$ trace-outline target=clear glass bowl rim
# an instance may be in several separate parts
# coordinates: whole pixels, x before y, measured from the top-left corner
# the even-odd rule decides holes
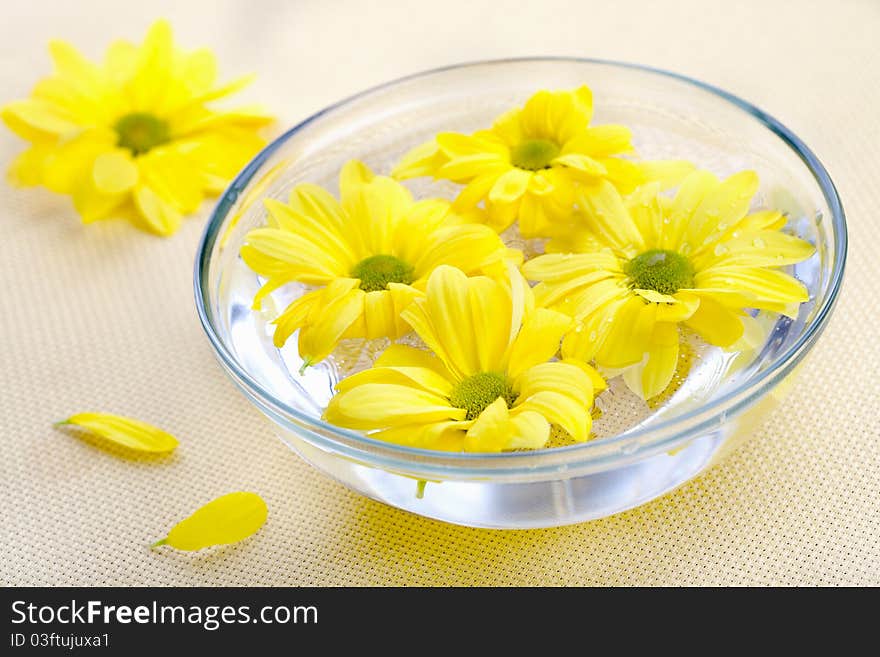
[[[645,65],[611,60],[557,56],[544,56],[475,61],[446,66],[419,72],[372,87],[324,108],[285,132],[269,144],[244,167],[218,200],[204,231],[196,252],[194,272],[194,293],[200,322],[221,362],[246,395],[260,404],[270,417],[320,447],[389,469],[418,470],[421,474],[455,475],[460,478],[567,470],[605,470],[671,449],[712,429],[750,405],[784,378],[810,350],[824,329],[837,299],[843,278],[848,242],[844,210],[837,191],[825,167],[809,147],[781,122],[750,103],[718,87],[681,74]],[[477,453],[451,453],[396,445],[372,439],[358,432],[341,428],[316,419],[274,397],[240,366],[217,332],[209,302],[208,278],[210,256],[230,209],[258,169],[281,145],[318,118],[356,100],[404,82],[453,70],[474,67],[540,62],[560,62],[583,63],[634,70],[680,81],[712,94],[754,117],[792,149],[814,176],[832,213],[831,226],[835,238],[834,265],[828,290],[813,320],[794,344],[763,372],[708,404],[650,426],[631,430],[612,437],[565,447],[527,452]],[[328,432],[333,438],[313,430]]]

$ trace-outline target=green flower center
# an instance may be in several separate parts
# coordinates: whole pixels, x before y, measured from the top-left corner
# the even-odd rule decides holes
[[[658,249],[652,249],[637,256],[628,262],[624,270],[635,288],[652,290],[669,295],[676,293],[679,289],[693,287],[694,281],[694,268],[686,257],[675,251]]]
[[[518,168],[526,170],[533,171],[549,168],[551,161],[560,153],[560,148],[553,142],[541,139],[534,139],[522,142],[512,149],[511,154],[511,163]]]
[[[136,112],[125,115],[116,122],[114,128],[118,136],[118,146],[129,149],[134,155],[143,154],[155,147],[170,140],[170,133],[168,123],[149,113]]]
[[[368,292],[373,291],[386,290],[389,283],[397,283],[408,284],[413,281],[413,267],[396,257],[389,255],[376,255],[367,258],[356,264],[352,270],[352,276],[361,280],[360,288]]]
[[[457,408],[467,409],[466,420],[475,420],[483,410],[499,398],[503,398],[509,408],[516,400],[517,396],[514,392],[511,383],[504,374],[492,372],[483,372],[471,376],[458,383],[450,395],[449,400],[451,404]]]

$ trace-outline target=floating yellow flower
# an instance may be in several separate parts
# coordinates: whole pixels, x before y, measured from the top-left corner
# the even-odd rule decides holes
[[[520,448],[539,448],[546,444],[553,423],[579,442],[589,439],[594,392],[605,385],[595,370],[579,361],[550,362],[558,351],[561,336],[570,328],[571,318],[547,309],[535,309],[530,288],[516,271],[509,286],[488,277],[469,277],[453,267],[441,266],[428,278],[427,291],[403,312],[403,316],[432,352],[398,344],[392,345],[379,357],[373,367],[346,378],[337,385],[338,392],[326,409],[325,418],[336,425],[368,431],[373,438],[416,447],[451,451],[492,452]]]
[[[205,196],[221,191],[241,167],[265,144],[256,130],[272,120],[253,108],[221,112],[209,109],[207,103],[238,91],[250,81],[244,78],[216,87],[216,61],[208,50],[185,52],[174,46],[170,26],[163,20],[152,25],[141,48],[123,40],[112,43],[102,64],[91,63],[68,43],[56,41],[49,44],[56,71],[36,84],[30,98],[9,103],[2,109],[3,122],[32,145],[13,163],[10,173],[13,182],[24,185],[42,185],[53,191],[72,196],[75,207],[86,223],[109,216],[131,216],[139,225],[164,236],[177,231],[183,215],[195,211]]]
[[[236,543],[256,533],[266,521],[268,514],[268,507],[259,495],[249,492],[233,492],[214,499],[174,526],[165,538],[154,543],[151,547],[166,545],[183,551],[193,551],[217,545]]]
[[[710,173],[699,171],[687,176],[673,200],[659,195],[658,184],[645,185],[625,201],[610,183],[603,182],[579,199],[585,208],[584,228],[579,234],[552,242],[551,248],[564,250],[566,245],[578,244],[589,252],[545,254],[524,264],[524,273],[528,279],[542,282],[534,289],[538,303],[571,314],[579,324],[563,341],[562,356],[580,358],[611,369],[632,367],[624,375],[633,390],[647,399],[665,390],[675,371],[679,349],[679,323],[688,326],[712,344],[728,348],[742,336],[745,309],[766,309],[796,316],[794,305],[809,299],[805,286],[779,268],[810,258],[814,246],[780,231],[787,221],[781,213],[768,210],[747,214],[758,187],[757,174],[747,170],[720,181]]]
[[[399,315],[422,290],[430,273],[441,264],[453,265],[470,274],[502,267],[504,259],[522,257],[519,252],[508,250],[495,232],[482,224],[470,223],[450,212],[450,203],[438,200],[414,201],[408,190],[392,179],[374,175],[360,161],[347,162],[340,174],[340,201],[316,185],[302,184],[294,189],[287,204],[272,199],[266,200],[270,226],[250,231],[240,252],[245,263],[268,280],[254,301],[257,308],[266,294],[280,286],[294,281],[317,287],[296,300],[275,321],[274,344],[282,347],[293,332],[299,330],[299,352],[306,366],[325,358],[343,337],[397,338],[411,330]]]
[[[423,176],[445,179],[466,185],[456,200],[456,207],[472,207],[485,201],[490,225],[501,233],[518,219],[521,234],[530,237],[549,234],[556,223],[568,221],[575,203],[575,189],[579,183],[606,180],[626,194],[650,177],[674,177],[690,167],[683,163],[636,163],[619,156],[633,152],[630,129],[619,125],[589,126],[593,111],[592,94],[587,86],[571,91],[538,91],[520,108],[502,115],[489,130],[482,130],[470,135],[445,133],[407,153],[393,173],[401,179]]]

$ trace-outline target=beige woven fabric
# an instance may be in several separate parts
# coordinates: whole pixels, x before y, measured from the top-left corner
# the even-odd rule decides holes
[[[92,0],[74,3],[6,0],[0,25],[0,87],[4,101],[21,95],[49,68],[44,42],[60,35],[96,56],[114,35],[138,39],[155,16],[168,16],[185,44],[212,46],[228,75],[257,70],[261,77],[248,96],[271,105],[286,126],[341,97],[393,77],[450,62],[526,54],[568,54],[638,61],[687,73],[729,89],[779,117],[816,150],[837,183],[849,217],[851,246],[848,275],[835,317],[787,400],[747,446],[699,480],[648,506],[601,521],[555,530],[504,532],[465,529],[421,519],[359,497],[314,471],[288,451],[222,373],[198,324],[191,292],[192,257],[208,208],[171,239],[158,239],[118,222],[82,227],[65,199],[41,190],[0,189],[0,436],[0,584],[211,585],[521,584],[880,584],[880,349],[876,287],[880,273],[874,240],[880,240],[880,57],[880,4],[876,0],[825,2],[756,0],[720,3],[665,1],[509,3],[475,0],[446,0],[432,4],[295,1],[204,2]],[[236,488],[257,491],[269,502],[270,519],[258,537],[202,555],[149,551],[145,546],[205,501]],[[167,460],[125,461],[51,428],[51,421],[82,410],[107,410],[151,421],[182,439],[176,455]],[[0,137],[0,159],[5,167],[21,144],[5,130]]]

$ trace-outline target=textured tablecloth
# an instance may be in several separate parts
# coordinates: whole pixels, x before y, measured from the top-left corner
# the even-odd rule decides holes
[[[192,259],[210,204],[171,239],[156,238],[116,221],[83,227],[66,199],[42,190],[0,189],[0,544],[0,584],[202,585],[533,584],[880,584],[880,360],[877,244],[880,235],[880,1],[743,1],[502,2],[446,0],[434,3],[254,0],[237,2],[4,0],[0,37],[0,93],[3,101],[22,96],[50,68],[45,43],[61,36],[97,56],[112,37],[140,38],[153,18],[167,16],[184,44],[214,47],[226,74],[259,73],[247,99],[267,103],[286,127],[341,97],[400,75],[459,61],[537,54],[577,55],[642,62],[688,74],[728,89],[774,114],[813,147],[840,188],[852,236],[847,276],[835,316],[786,401],[745,448],[698,480],[653,503],[608,519],[554,530],[502,532],[460,528],[410,515],[365,499],[320,475],[287,450],[221,371],[198,322],[192,296]],[[203,502],[234,489],[258,491],[268,502],[270,519],[258,535],[244,543],[197,555],[145,547]],[[50,427],[53,420],[93,408],[126,414],[157,424],[179,437],[182,443],[170,460],[124,461]],[[22,144],[5,130],[0,137],[0,160],[5,168]]]

